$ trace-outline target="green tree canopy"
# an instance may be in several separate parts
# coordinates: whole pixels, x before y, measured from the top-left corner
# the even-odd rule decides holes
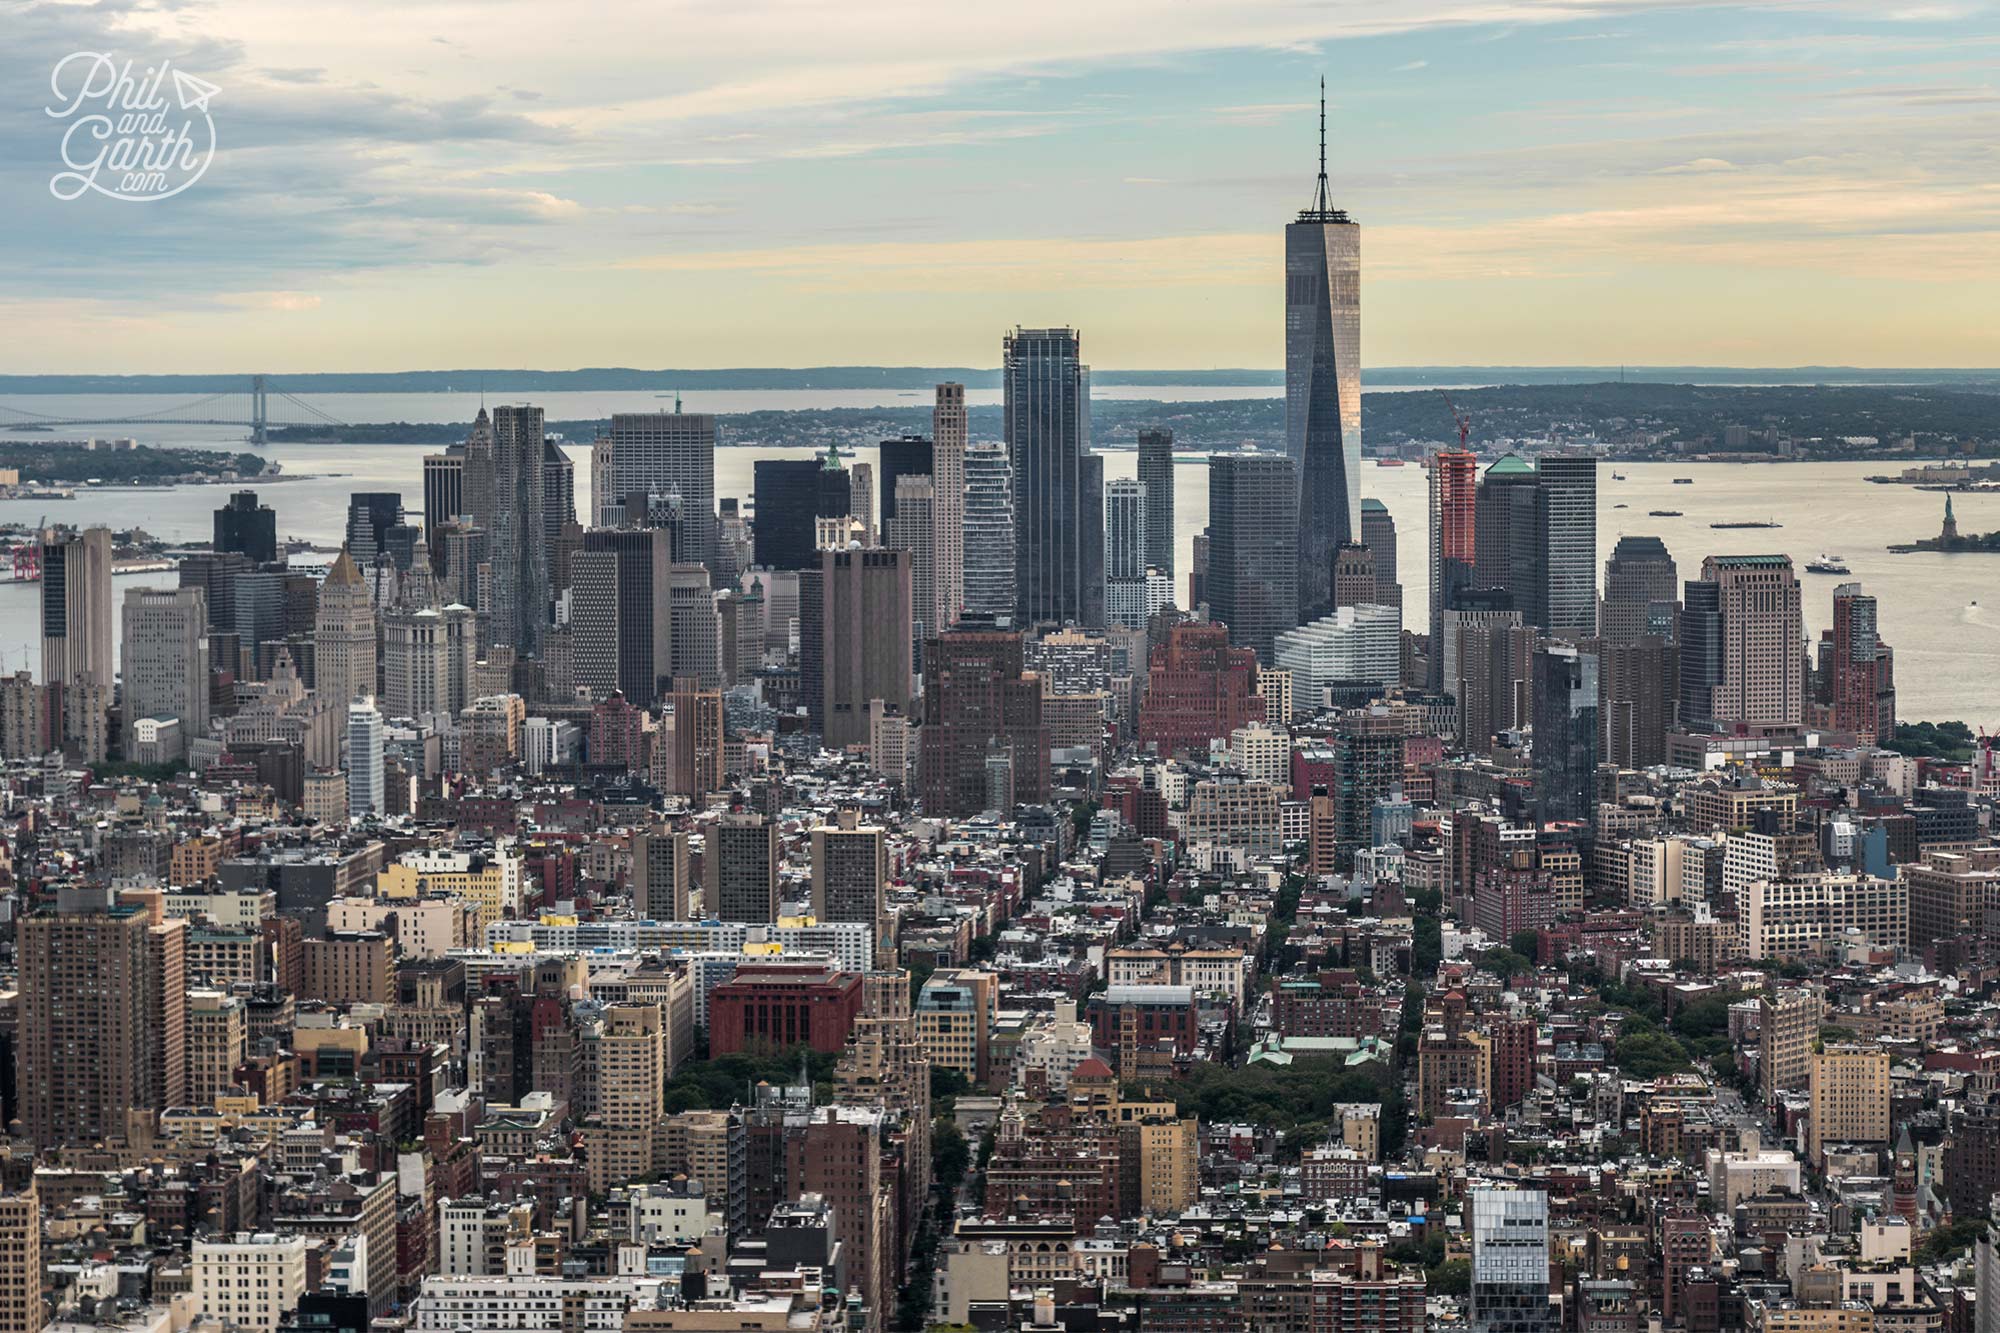
[[[1640,1027],[1637,1031],[1629,1030],[1619,1035],[1614,1056],[1615,1065],[1629,1078],[1650,1079],[1693,1069],[1687,1050],[1669,1034],[1650,1027]]]
[[[1505,979],[1534,973],[1534,965],[1530,959],[1511,949],[1497,947],[1486,950],[1479,957],[1480,965]]]

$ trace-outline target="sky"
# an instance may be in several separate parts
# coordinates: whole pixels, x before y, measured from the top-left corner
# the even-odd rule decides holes
[[[450,367],[996,365],[1005,328],[1073,324],[1099,368],[1273,367],[1282,364],[1282,227],[1313,195],[1319,78],[1325,77],[1332,194],[1363,227],[1363,365],[1614,364],[2000,366],[2000,11],[1982,0],[1288,0],[964,0],[537,3],[533,0],[0,0],[0,351],[0,373],[388,370]],[[186,190],[161,200],[53,196],[64,125],[51,72],[74,51],[174,66],[213,84],[214,161]]]

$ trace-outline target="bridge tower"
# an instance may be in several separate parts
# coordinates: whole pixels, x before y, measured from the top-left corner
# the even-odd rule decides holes
[[[261,446],[267,442],[267,426],[268,422],[266,377],[262,374],[254,374],[252,380],[252,400],[251,443]]]

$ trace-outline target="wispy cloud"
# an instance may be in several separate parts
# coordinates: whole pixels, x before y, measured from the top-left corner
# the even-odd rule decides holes
[[[248,308],[284,312],[297,312],[314,310],[321,306],[323,297],[314,293],[290,291],[264,291],[260,292],[238,292],[221,294],[217,299],[226,304]]]
[[[1365,225],[1365,282],[1406,290],[1552,274],[1619,288],[1671,271],[1658,315],[1693,302],[1706,274],[1905,280],[1985,310],[1999,297],[1992,198],[2000,156],[1991,7],[1943,0],[1376,0],[1312,6],[1261,0],[1020,0],[1006,8],[866,0],[836,8],[773,0],[676,8],[668,41],[654,0],[597,0],[583,26],[534,7],[492,7],[475,26],[442,0],[276,7],[263,0],[16,0],[0,56],[0,189],[7,196],[11,308],[60,299],[85,356],[108,355],[132,327],[95,303],[131,299],[200,325],[219,347],[335,336],[364,306],[412,337],[504,281],[538,316],[518,321],[513,359],[599,337],[661,338],[634,292],[672,303],[694,286],[717,308],[743,283],[745,329],[816,334],[789,302],[826,297],[831,330],[873,301],[892,337],[916,325],[890,301],[955,322],[959,294],[989,300],[979,318],[998,318],[1017,294],[1098,311],[1133,338],[1264,347],[1277,229],[1309,182],[1317,76],[1341,99],[1336,186]],[[59,206],[46,191],[52,149],[40,104],[50,63],[71,50],[108,48],[166,56],[218,83],[219,157],[199,188],[168,206],[143,210]],[[1451,298],[1426,289],[1407,308],[1371,303],[1369,329],[1456,326]],[[1959,309],[1938,319],[1970,340],[1997,336]]]
[[[933,290],[942,282],[959,291],[1058,291],[1080,281],[1096,287],[1184,286],[1235,286],[1247,280],[1268,280],[1270,237],[1253,233],[1120,239],[1088,238],[1005,239],[801,246],[654,255],[625,261],[620,267],[640,271],[701,274],[736,273],[781,277],[819,291]]]
[[[1312,111],[1317,106],[1316,102],[1293,102],[1249,104],[1213,107],[1210,113],[1219,120],[1232,124],[1246,126],[1268,125],[1284,119]]]

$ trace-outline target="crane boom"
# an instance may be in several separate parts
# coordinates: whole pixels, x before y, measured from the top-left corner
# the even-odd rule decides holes
[[[1458,409],[1447,391],[1441,388],[1437,390],[1444,400],[1458,428],[1461,449],[1469,452],[1470,417]]]

